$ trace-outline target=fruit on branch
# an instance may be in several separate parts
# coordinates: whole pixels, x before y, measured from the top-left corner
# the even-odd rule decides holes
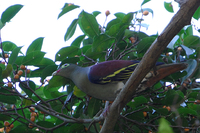
[[[10,124],[8,121],[5,121],[4,124],[4,126],[8,127]]]
[[[35,116],[31,116],[30,120],[33,122],[35,121]]]
[[[12,129],[13,127],[14,129],[14,124],[11,124],[9,127]]]
[[[107,16],[111,13],[110,12],[108,9],[105,13],[106,17]]]
[[[28,74],[32,71],[29,69],[27,69],[26,72]]]
[[[33,124],[31,123],[29,123],[28,127],[32,129],[33,128]]]
[[[75,5],[73,3],[69,3],[68,6]]]
[[[30,107],[29,111],[31,112],[35,112],[35,108],[34,107]]]
[[[45,112],[41,111],[40,112],[41,114],[45,114]]]
[[[15,105],[11,105],[11,108],[14,109],[17,107]]]
[[[22,70],[26,70],[26,67],[23,65],[21,65],[20,68]]]
[[[14,77],[14,79],[19,79],[19,75],[17,73]]]
[[[92,66],[86,67],[81,67],[74,64],[64,64],[60,69],[53,73],[54,76],[61,76],[72,80],[78,88],[87,94],[91,96],[102,100],[113,101],[116,97],[125,84],[125,83],[129,78],[138,64],[139,64],[139,61],[117,60],[111,60],[113,61],[108,61],[97,64]],[[145,83],[145,88],[150,87],[163,78],[175,72],[185,69],[188,65],[184,63],[168,64],[164,64],[159,62],[157,63],[156,64],[157,68],[157,72],[156,70],[157,75],[151,74],[154,72],[150,72],[150,74],[147,74],[148,78]]]
[[[2,110],[6,111],[8,109],[6,107],[2,107]]]
[[[11,131],[11,127],[6,127],[6,131],[4,132],[9,133]]]
[[[182,47],[178,47],[177,50],[180,51],[182,50]]]
[[[136,42],[136,38],[134,37],[130,37],[129,39],[132,44]]]
[[[149,11],[143,11],[143,15],[146,16],[149,14]]]
[[[13,86],[11,82],[8,82],[7,85],[9,88],[13,88],[11,87]]]
[[[143,113],[144,118],[145,117],[147,117],[147,112],[145,110]]]
[[[20,76],[24,73],[22,72],[24,71],[20,70],[16,73]]]
[[[4,54],[4,57],[7,58],[10,56],[8,54]]]
[[[170,106],[163,106],[164,109],[165,107],[168,111],[172,111],[171,110]]]
[[[31,118],[33,115],[34,117],[38,116],[38,113],[34,112],[31,112],[31,116],[30,114]]]
[[[185,133],[186,132],[189,132],[190,129],[188,128],[184,128]]]
[[[171,54],[167,53],[166,52],[166,56],[169,56]]]

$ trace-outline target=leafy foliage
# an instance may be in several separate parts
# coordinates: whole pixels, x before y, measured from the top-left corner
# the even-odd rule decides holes
[[[103,123],[103,119],[95,119],[98,115],[99,110],[105,106],[105,101],[89,97],[78,89],[71,80],[56,76],[48,80],[48,76],[51,76],[54,71],[64,63],[73,63],[84,67],[108,60],[140,60],[157,37],[159,35],[152,35],[150,36],[139,30],[143,25],[143,17],[136,17],[144,11],[154,12],[148,8],[129,13],[115,13],[115,18],[106,24],[101,26],[97,21],[96,16],[101,13],[97,11],[90,13],[83,11],[72,22],[68,28],[64,37],[67,42],[75,33],[77,26],[81,28],[83,35],[78,36],[71,45],[62,48],[55,54],[55,61],[45,57],[45,52],[41,51],[44,38],[39,37],[32,42],[28,48],[25,54],[20,51],[22,47],[19,47],[11,41],[1,42],[1,46],[0,83],[0,128],[4,128],[4,120],[15,125],[11,132],[46,132],[50,131],[59,132],[89,132],[98,132],[101,128]],[[123,110],[114,130],[117,132],[167,132],[179,132],[186,129],[193,131],[199,131],[200,105],[200,85],[197,80],[200,74],[199,61],[199,55],[200,37],[193,35],[193,26],[187,26],[181,30],[177,36],[171,41],[169,45],[159,58],[158,61],[166,63],[187,62],[189,67],[186,70],[173,74],[161,80],[152,87],[141,94],[136,94]],[[1,18],[0,29],[16,15],[23,6],[21,5],[13,5],[5,10],[2,14]],[[66,3],[58,17],[59,18],[68,12],[80,7],[79,6]],[[165,2],[165,8],[171,13],[173,10],[170,4]],[[32,78],[41,78],[41,84],[37,85]],[[194,16],[195,19],[199,18],[198,9]],[[142,5],[150,1],[144,0]],[[60,61],[60,65],[57,65],[56,61]],[[19,74],[20,69],[23,73]],[[5,56],[9,54],[9,58]]]

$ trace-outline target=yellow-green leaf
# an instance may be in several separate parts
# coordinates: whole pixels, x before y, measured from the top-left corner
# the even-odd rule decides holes
[[[7,78],[11,73],[13,69],[11,64],[8,64],[4,70],[2,72],[2,76],[3,78]]]
[[[73,90],[75,91],[73,92],[75,96],[76,96],[80,98],[84,98],[82,97],[86,96],[86,94],[80,90],[77,86],[74,86]]]

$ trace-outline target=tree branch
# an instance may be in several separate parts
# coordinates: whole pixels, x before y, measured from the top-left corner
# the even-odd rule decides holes
[[[110,111],[106,118],[102,128],[100,132],[103,133],[109,133],[113,132],[114,127],[116,123],[120,113],[125,105],[130,101],[132,96],[135,93],[138,86],[142,80],[145,76],[155,64],[158,58],[162,52],[167,46],[174,36],[179,33],[179,32],[185,25],[189,25],[191,21],[191,19],[194,13],[200,5],[200,0],[187,0],[181,7],[161,34],[153,43],[150,48],[149,48],[141,61],[133,73],[120,93],[110,107]]]

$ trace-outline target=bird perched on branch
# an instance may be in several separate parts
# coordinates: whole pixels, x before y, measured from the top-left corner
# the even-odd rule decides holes
[[[101,62],[101,63],[86,67],[81,67],[77,65],[73,64],[65,64],[58,70],[53,73],[53,76],[61,76],[72,80],[77,87],[84,92],[89,95],[96,98],[104,100],[113,101],[116,97],[125,84],[125,83],[129,78],[138,64],[139,64],[139,61],[117,60],[111,60],[113,61],[109,61]],[[152,72],[146,75],[147,79],[143,80],[143,87],[150,87],[163,78],[171,74],[184,69],[187,67],[187,63],[165,64],[159,62],[157,63],[156,64],[156,75]]]

